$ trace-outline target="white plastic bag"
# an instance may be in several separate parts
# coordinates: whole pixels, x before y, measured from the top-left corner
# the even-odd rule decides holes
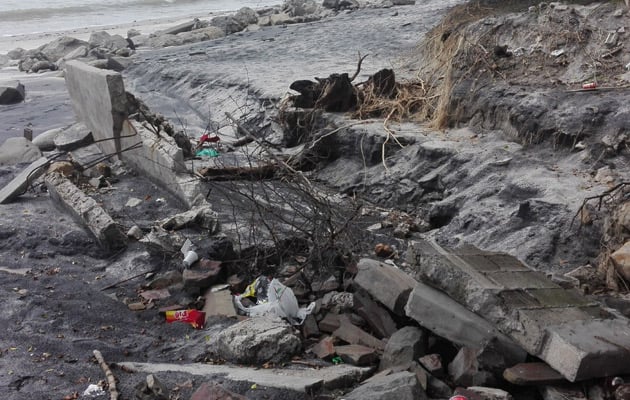
[[[313,301],[307,308],[299,308],[298,302],[292,290],[278,281],[277,279],[273,279],[269,284],[267,291],[267,302],[247,308],[243,306],[240,300],[243,296],[235,296],[235,303],[240,310],[250,317],[258,316],[271,315],[287,319],[292,325],[299,325],[303,323],[305,318],[313,311],[315,304]]]

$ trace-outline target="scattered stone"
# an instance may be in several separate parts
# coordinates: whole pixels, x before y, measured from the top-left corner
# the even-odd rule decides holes
[[[363,295],[359,293],[355,293],[354,296],[355,310],[367,323],[376,337],[380,339],[389,337],[397,330],[396,325],[388,311],[380,306],[367,295]]]
[[[220,333],[217,340],[217,352],[219,356],[227,360],[237,363],[258,365],[267,362],[280,362],[289,359],[301,350],[301,341],[293,332],[292,327],[282,320],[265,317],[253,317],[231,326]]]
[[[76,124],[68,129],[64,130],[54,137],[53,141],[56,148],[61,151],[72,151],[79,148],[84,147],[95,142],[91,132],[82,124]]]
[[[325,294],[322,299],[322,307],[331,311],[338,314],[352,309],[354,305],[353,300],[353,294],[348,292],[338,292],[334,291]]]
[[[0,148],[0,165],[12,165],[22,163],[31,163],[42,157],[42,153],[34,144],[24,137],[12,137],[5,140],[5,141]]]
[[[566,381],[562,375],[545,363],[535,362],[529,363],[521,363],[506,369],[503,374],[504,379],[513,384],[520,385],[545,385],[561,383]]]
[[[170,293],[168,289],[158,289],[154,290],[148,290],[140,292],[140,295],[143,299],[148,300],[161,300],[170,297]]]
[[[343,397],[347,400],[380,400],[385,399],[408,400],[418,400],[427,399],[426,395],[420,386],[416,378],[415,374],[404,371],[374,379],[369,382],[365,383]]]
[[[429,354],[419,358],[419,362],[425,370],[435,377],[440,378],[444,376],[444,370],[440,354]]]
[[[204,205],[195,207],[187,211],[162,220],[157,223],[166,230],[178,230],[193,224],[197,225],[210,231],[210,234],[215,233],[219,230],[218,214],[212,209],[210,205]]]
[[[484,400],[512,400],[512,396],[507,392],[501,389],[477,386],[472,386],[467,388],[467,391],[474,393]]]
[[[339,315],[331,312],[332,313],[327,313],[325,317],[320,321],[318,325],[320,330],[327,333],[332,333],[339,328],[341,324],[339,319]]]
[[[65,177],[72,176],[75,171],[75,166],[69,161],[57,161],[52,163],[49,167],[47,171],[49,173],[58,173]]]
[[[182,275],[180,271],[172,270],[159,275],[149,282],[146,286],[151,289],[162,289],[167,288],[172,285],[182,282]]]
[[[254,24],[258,23],[258,16],[257,12],[252,9],[248,7],[243,7],[238,10],[234,17],[243,27]]]
[[[378,358],[374,349],[365,346],[357,345],[347,345],[343,346],[335,346],[335,353],[342,358],[342,360],[346,363],[357,366],[365,366],[370,365],[376,362]]]
[[[375,247],[375,256],[383,258],[387,258],[391,257],[394,253],[394,249],[389,245],[388,244],[378,243]]]
[[[134,311],[139,311],[144,310],[146,309],[146,305],[144,303],[140,302],[129,303],[128,306],[129,310]]]
[[[140,227],[136,225],[135,225],[131,227],[127,233],[127,236],[134,239],[139,240],[144,236],[144,233]]]
[[[385,346],[384,342],[369,334],[351,323],[348,317],[344,315],[339,315],[340,327],[332,333],[333,335],[351,344],[360,344],[379,350],[384,350]]]
[[[55,128],[46,131],[36,136],[31,142],[38,147],[42,151],[49,151],[54,150],[55,146],[54,141],[55,137],[63,132],[65,128]]]
[[[232,392],[216,384],[210,385],[206,383],[202,383],[200,387],[192,394],[190,400],[247,400],[247,398],[238,394]]]
[[[334,344],[335,338],[333,337],[325,337],[320,340],[317,344],[312,347],[311,350],[317,357],[322,359],[326,359],[335,355],[335,348]]]
[[[88,41],[89,47],[90,49],[99,48],[103,48],[107,49],[111,51],[115,51],[120,49],[127,48],[128,44],[127,40],[120,35],[116,34],[112,35],[105,31],[99,31],[95,32],[92,32]]]
[[[143,200],[134,197],[130,197],[127,202],[126,201],[125,207],[133,208],[138,206],[143,203]]]
[[[25,101],[25,88],[23,84],[16,82],[15,84],[8,86],[0,86],[0,105],[7,105],[16,104]]]
[[[163,384],[153,375],[149,374],[146,378],[145,382],[139,383],[136,387],[135,399],[140,400],[169,400],[169,392]]]
[[[405,315],[404,308],[410,293],[415,285],[415,280],[397,268],[374,260],[366,259],[362,259],[357,263],[358,272],[354,280],[354,284],[364,290],[387,307],[389,310],[398,315]]]
[[[411,326],[406,326],[394,333],[387,342],[380,364],[379,369],[382,370],[398,365],[404,365],[410,363],[424,355],[426,348],[426,343],[428,339],[427,334],[419,328]]]
[[[182,276],[184,285],[186,287],[207,288],[216,283],[222,271],[221,262],[215,261],[205,260],[206,262],[202,259],[197,264],[197,268],[193,269],[188,268],[184,269]]]
[[[27,190],[28,186],[32,184],[34,180],[40,177],[46,171],[46,167],[49,163],[48,158],[42,157],[32,163],[21,172],[12,180],[0,190],[0,204],[6,204],[22,194]]]
[[[450,398],[453,393],[451,387],[441,380],[433,376],[429,376],[427,386],[427,395],[431,398],[442,398],[446,399]]]
[[[552,386],[548,385],[539,387],[539,391],[544,400],[587,400],[585,399],[594,400],[603,400],[604,396],[598,399],[593,392],[589,390],[588,397],[584,394],[584,386],[580,384],[581,385],[562,385]],[[614,397],[615,400],[624,400],[624,398]]]

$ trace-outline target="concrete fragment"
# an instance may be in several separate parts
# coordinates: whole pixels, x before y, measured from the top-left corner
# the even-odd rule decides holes
[[[304,338],[316,337],[320,336],[320,331],[318,327],[317,322],[314,316],[311,314],[307,316],[302,325],[302,334]]]
[[[398,315],[404,315],[404,308],[410,293],[415,285],[414,279],[400,270],[390,265],[373,260],[367,259],[362,259],[357,263],[358,272],[353,283],[364,290],[384,305],[391,311]]]
[[[128,306],[129,310],[134,311],[139,311],[144,310],[146,309],[146,305],[144,303],[140,302],[129,303]]]
[[[216,290],[221,288],[219,287],[209,287],[204,294],[205,301],[204,306],[202,311],[206,312],[206,317],[216,315],[220,315],[230,317],[236,317],[237,315],[234,306],[231,294],[229,290]]]
[[[369,347],[358,345],[346,345],[344,346],[336,346],[335,349],[336,354],[341,357],[344,362],[352,365],[359,366],[365,366],[370,365],[376,362],[378,358],[374,349]]]
[[[83,122],[92,133],[94,139],[105,154],[109,155],[118,154],[122,151],[121,138],[122,125],[128,115],[128,103],[122,77],[119,73],[95,68],[75,60],[66,62],[65,80],[74,110],[79,120]],[[126,137],[125,141],[127,145],[135,139]],[[136,137],[134,144],[140,143]]]
[[[441,357],[439,354],[429,354],[419,358],[419,362],[422,367],[429,373],[434,376],[439,378],[444,376],[444,370]]]
[[[201,266],[201,262],[197,263],[194,268],[185,268],[182,274],[184,286],[185,287],[207,288],[216,283],[222,270],[221,263],[222,262],[214,261],[202,264]]]
[[[246,397],[232,392],[228,390],[217,384],[202,383],[200,387],[192,394],[190,400],[247,400]]]
[[[181,372],[199,376],[215,377],[222,374],[224,379],[235,381],[245,381],[255,383],[261,386],[292,390],[305,393],[312,393],[324,389],[334,390],[362,380],[370,373],[371,368],[362,368],[344,364],[317,369],[292,370],[288,369],[266,369],[239,367],[227,365],[195,364],[169,364],[123,362],[118,364],[132,371],[148,373],[173,372]]]
[[[448,367],[448,371],[452,380],[456,385],[461,386],[483,385],[487,383],[492,375],[485,371],[480,371],[477,359],[477,350],[466,347],[462,347]]]
[[[204,204],[193,208],[187,211],[164,219],[158,222],[161,227],[167,230],[178,230],[193,224],[209,230],[209,234],[216,233],[219,229],[218,214],[211,208],[209,204]]]
[[[339,315],[335,313],[327,313],[324,318],[320,321],[318,325],[320,330],[327,333],[332,333],[340,327]]]
[[[406,326],[394,333],[387,342],[381,361],[379,368],[381,370],[392,367],[396,365],[400,365],[407,364],[421,357],[426,352],[426,343],[428,339],[427,335],[419,328],[411,326]]]
[[[347,400],[381,400],[385,399],[398,400],[416,400],[427,399],[426,395],[420,386],[416,378],[415,374],[405,371],[403,371],[375,379],[360,386],[343,397]]]
[[[110,250],[116,250],[126,247],[127,243],[127,238],[120,228],[110,216],[97,204],[95,200],[85,194],[71,182],[66,178],[56,173],[46,175],[45,182],[52,200],[59,206],[67,211],[78,221],[87,227],[97,240],[100,245]]]
[[[520,363],[504,370],[503,377],[510,383],[518,385],[545,385],[561,383],[566,381],[563,376],[548,365],[540,362],[533,362],[529,363]]]
[[[240,322],[222,331],[217,340],[217,353],[223,358],[236,363],[249,364],[262,364],[269,361],[278,362],[286,360],[300,351],[301,347],[301,341],[293,332],[291,326],[282,320],[265,317],[254,317]]]
[[[49,162],[47,158],[42,157],[32,163],[21,172],[3,188],[0,191],[0,204],[4,204],[8,203],[26,191],[29,185],[33,183],[33,181],[41,176],[45,172]]]
[[[358,315],[365,319],[375,336],[380,339],[391,336],[396,330],[396,324],[387,310],[380,306],[368,296],[355,293],[354,297],[355,301],[355,309]]]
[[[348,317],[344,315],[339,315],[340,327],[332,333],[333,335],[351,344],[359,344],[383,351],[385,347],[385,343],[364,331],[351,323]]]
[[[168,289],[158,289],[154,290],[148,290],[140,292],[140,295],[143,299],[148,300],[161,300],[170,297],[170,293]]]
[[[584,385],[568,385],[547,385],[539,387],[539,392],[544,400],[587,400],[585,399],[594,400],[603,400],[603,397],[597,398],[596,394],[589,390],[588,397],[584,394]],[[615,397],[616,400],[621,399]]]
[[[471,393],[477,396],[481,399],[488,400],[513,400],[512,396],[507,392],[501,389],[495,388],[476,386],[472,386],[467,388],[466,389],[466,393],[461,393],[457,392],[457,394],[464,394]]]
[[[5,165],[12,165],[22,163],[31,163],[42,157],[42,154],[38,147],[24,137],[12,137],[5,140],[5,141],[0,148],[0,166]]]
[[[312,347],[311,350],[318,358],[325,359],[334,356],[335,352],[335,348],[334,344],[335,338],[333,337],[325,337],[320,340],[317,344]]]

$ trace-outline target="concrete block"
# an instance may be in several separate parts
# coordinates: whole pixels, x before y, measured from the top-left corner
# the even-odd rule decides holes
[[[77,116],[88,128],[92,133],[99,146],[105,154],[113,154],[118,153],[122,150],[121,143],[121,137],[122,126],[128,115],[128,104],[122,76],[116,72],[95,68],[74,59],[66,63],[65,79],[74,110]]]
[[[359,366],[365,366],[370,365],[376,362],[378,358],[374,349],[372,348],[360,345],[346,345],[344,346],[336,346],[335,349],[336,354],[341,357],[344,362],[352,365]]]
[[[53,142],[56,148],[61,151],[71,151],[92,144],[94,140],[92,133],[84,124],[76,124],[71,127],[63,131],[54,137]]]
[[[0,189],[0,204],[5,204],[10,202],[24,192],[33,181],[41,176],[45,172],[49,162],[47,158],[42,157],[32,163],[21,172],[11,181],[7,184],[4,188]]]
[[[110,216],[97,204],[95,200],[85,194],[71,182],[66,178],[56,173],[46,175],[45,182],[52,200],[76,219],[80,223],[87,227],[97,240],[101,246],[110,250],[116,250],[126,247],[127,243],[127,238],[125,234]]]
[[[399,269],[390,265],[369,259],[362,259],[357,263],[358,272],[353,283],[364,290],[388,308],[389,310],[398,315],[404,315],[404,308],[410,293],[416,283],[414,279]]]
[[[375,379],[371,379],[370,382],[365,383],[343,397],[347,400],[378,400],[385,399],[408,400],[422,400],[428,398],[420,386],[414,373],[404,371],[381,377]]]
[[[390,337],[396,330],[396,324],[387,310],[380,306],[367,295],[363,295],[359,293],[355,293],[354,297],[355,303],[355,311],[367,322],[375,336],[380,339]]]
[[[397,365],[408,364],[424,355],[428,338],[427,334],[419,328],[411,326],[406,326],[394,333],[387,342],[380,364],[379,369],[383,370]]]

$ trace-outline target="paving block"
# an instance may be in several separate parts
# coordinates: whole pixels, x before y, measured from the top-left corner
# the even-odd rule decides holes
[[[21,172],[10,182],[6,186],[0,190],[0,204],[7,204],[20,195],[25,192],[29,185],[47,171],[45,170],[50,161],[45,157],[41,157],[32,163]]]

